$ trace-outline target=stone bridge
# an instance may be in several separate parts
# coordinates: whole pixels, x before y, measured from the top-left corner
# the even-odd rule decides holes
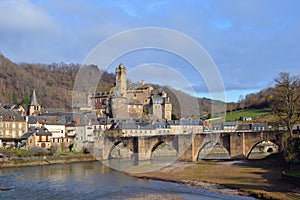
[[[213,144],[223,146],[228,152],[231,159],[247,159],[255,146],[263,141],[270,141],[278,145],[280,152],[281,148],[281,137],[282,133],[275,131],[253,132],[234,132],[230,133],[208,132],[193,134],[178,134],[144,135],[133,135],[133,136],[122,133],[122,130],[107,130],[104,135],[103,140],[103,153],[102,157],[105,161],[111,157],[112,149],[119,144],[122,143],[132,152],[136,160],[147,160],[151,159],[152,153],[160,144],[165,143],[172,145],[177,152],[180,161],[197,161],[199,154],[209,144]]]

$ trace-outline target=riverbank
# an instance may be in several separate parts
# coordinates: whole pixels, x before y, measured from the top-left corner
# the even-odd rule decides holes
[[[82,162],[93,161],[97,160],[91,155],[87,154],[72,154],[70,155],[61,155],[41,156],[21,157],[17,157],[8,159],[6,160],[0,161],[0,168],[23,167],[28,166],[53,165],[51,164],[61,164],[77,162]]]
[[[174,163],[159,170],[155,171],[151,171],[151,169],[159,167],[157,164],[156,166],[150,165],[138,166],[129,168],[126,172],[130,175],[139,178],[160,180],[186,184],[216,192],[237,195],[250,196],[262,199],[300,199],[300,186],[297,184],[288,183],[281,180],[282,168],[279,164],[277,158],[273,157],[274,158],[263,160],[231,161],[225,162],[220,162],[204,161],[196,163]],[[150,171],[146,173],[136,173],[142,170],[142,171]]]

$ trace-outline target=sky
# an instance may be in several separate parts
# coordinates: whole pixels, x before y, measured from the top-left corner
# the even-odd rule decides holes
[[[206,80],[208,76],[217,80],[220,75],[226,94],[226,102],[237,101],[241,96],[261,90],[269,86],[280,72],[289,72],[293,74],[299,74],[300,60],[300,1],[294,0],[283,1],[279,0],[195,0],[179,1],[173,0],[143,1],[117,0],[113,1],[97,0],[90,1],[76,0],[63,1],[59,0],[0,0],[0,52],[14,62],[45,63],[84,63],[94,50],[105,41],[121,33],[146,27],[154,27],[179,32],[182,37],[186,36],[203,48],[203,52],[192,52],[185,42],[168,36],[173,49],[179,47],[186,51],[181,54],[176,54],[170,49],[133,49],[125,54],[117,55],[108,66],[101,66],[112,72],[120,62],[124,63],[128,70],[128,78],[133,81],[144,81],[169,85],[178,89],[192,93],[200,97],[211,97],[209,90],[211,82]],[[203,62],[200,70],[185,58],[191,55],[197,57],[197,53],[205,55],[212,60],[210,64],[215,66],[218,72],[208,75],[201,71],[210,66]],[[122,47],[133,41],[148,41],[147,45],[151,46],[151,42],[157,39],[156,43],[165,42],[166,36],[156,36],[148,33],[148,36],[130,38],[125,42],[120,42],[114,46]],[[99,54],[99,59],[103,58]]]

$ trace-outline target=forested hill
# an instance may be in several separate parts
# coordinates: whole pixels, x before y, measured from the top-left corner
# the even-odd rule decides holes
[[[235,103],[227,103],[227,110],[230,111],[244,109],[270,109],[273,97],[272,93],[273,88],[269,87],[269,88],[264,89],[256,93],[247,94],[245,97],[241,97],[239,101]]]
[[[3,104],[12,103],[17,104],[21,104],[26,107],[30,101],[30,97],[32,93],[33,89],[35,89],[39,103],[47,109],[59,109],[70,110],[72,105],[72,92],[75,78],[80,66],[79,64],[71,64],[61,63],[45,64],[15,63],[0,54],[0,103]],[[210,112],[212,102],[216,105],[222,105],[222,103],[217,101],[213,101],[209,99],[193,97],[185,93],[172,88],[168,88],[164,87],[164,89],[167,93],[173,106],[173,113],[179,116],[183,117],[204,115]],[[115,81],[115,75],[111,73],[103,72],[98,88],[99,91],[113,85]],[[195,105],[199,104],[199,109],[195,109]]]
[[[39,103],[46,108],[61,109],[69,110],[72,105],[72,91],[75,78],[80,66],[79,64],[67,64],[63,63],[43,64],[34,64],[24,63],[16,64],[0,54],[0,103],[2,104],[11,103],[27,105],[29,103],[32,90],[35,89]],[[112,85],[115,79],[113,74],[104,73],[105,79],[102,80],[102,85]]]

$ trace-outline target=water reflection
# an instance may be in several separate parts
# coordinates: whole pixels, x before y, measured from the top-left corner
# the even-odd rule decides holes
[[[120,172],[107,167],[99,162],[89,162],[85,163],[78,163],[59,165],[54,165],[5,169],[0,169],[0,187],[6,187],[12,190],[0,192],[0,199],[122,199],[147,194],[175,194],[187,199],[235,199],[253,199],[246,197],[240,197],[215,193],[206,190],[202,190],[179,184],[156,181],[149,181],[130,177]]]
[[[161,165],[153,166],[151,169],[151,171],[157,170],[163,166],[167,166],[171,164],[172,163],[177,162],[178,157],[176,156],[163,156],[159,157],[154,157],[150,160],[141,160],[139,161],[133,157],[134,158],[118,158],[110,159],[105,161],[101,161],[103,164],[117,170],[122,171],[126,171],[132,167],[135,166],[147,166],[153,164],[159,164]],[[145,172],[147,171],[142,171]]]

